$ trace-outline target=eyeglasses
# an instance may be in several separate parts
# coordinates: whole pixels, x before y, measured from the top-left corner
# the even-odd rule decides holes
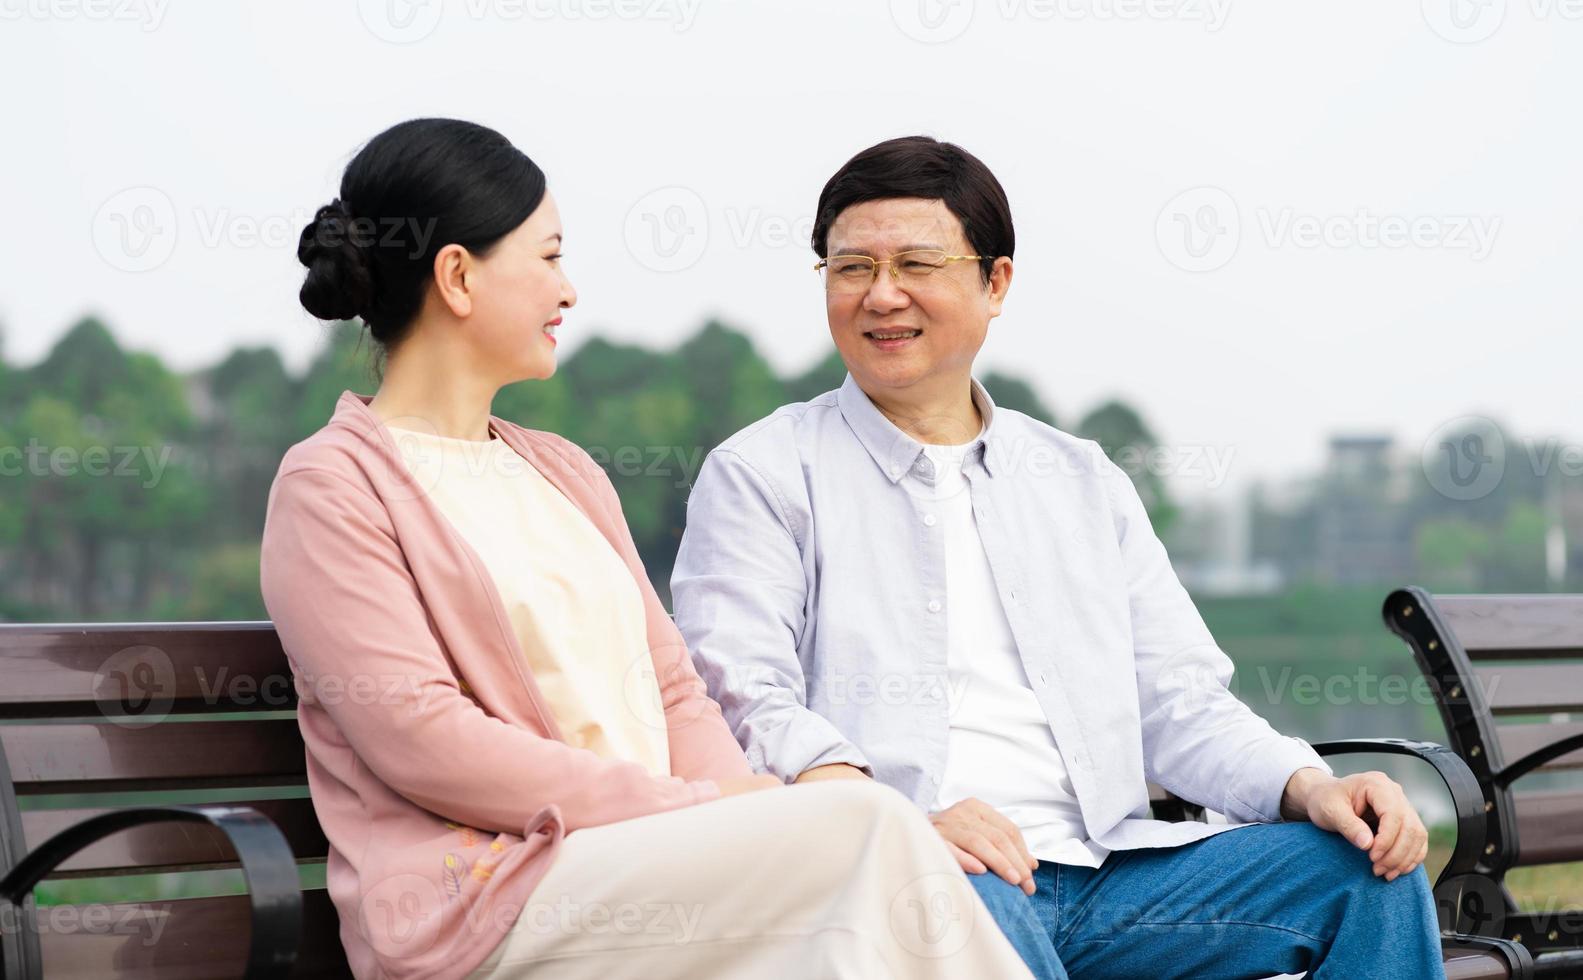
[[[827,292],[841,294],[865,293],[874,283],[880,265],[889,265],[892,278],[899,286],[919,285],[953,261],[980,260],[987,257],[978,255],[950,255],[941,250],[925,249],[898,253],[886,260],[879,260],[863,255],[835,255],[822,260],[815,265],[814,270],[821,273]]]

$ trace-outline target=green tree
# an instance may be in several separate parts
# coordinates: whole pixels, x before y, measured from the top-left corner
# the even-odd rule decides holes
[[[1423,522],[1417,527],[1415,548],[1420,577],[1437,591],[1474,591],[1480,584],[1480,566],[1490,551],[1490,534],[1484,527],[1463,518],[1441,518]]]
[[[1158,535],[1166,536],[1178,510],[1171,500],[1163,476],[1148,465],[1151,453],[1158,445],[1156,437],[1136,410],[1119,400],[1110,400],[1088,412],[1078,426],[1076,435],[1096,441],[1111,460],[1131,476]]]
[[[991,371],[983,375],[980,381],[998,406],[1021,412],[1052,426],[1056,426],[1055,415],[1043,402],[1028,382],[999,372]]]
[[[1505,592],[1543,592],[1549,588],[1545,560],[1548,520],[1540,507],[1527,501],[1516,501],[1508,511],[1503,522],[1491,537],[1489,553],[1484,576],[1489,588]]]
[[[321,428],[333,414],[337,400],[345,390],[372,395],[380,386],[375,371],[377,345],[358,321],[342,321],[327,327],[326,341],[310,364],[296,391],[292,442],[299,441]]]
[[[839,388],[844,383],[847,372],[847,368],[838,351],[832,348],[824,357],[803,373],[788,380],[785,384],[785,396],[788,402],[800,402],[810,400],[825,392]]]

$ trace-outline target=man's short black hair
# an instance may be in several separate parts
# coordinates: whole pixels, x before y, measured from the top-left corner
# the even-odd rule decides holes
[[[987,257],[980,262],[981,276],[987,283],[997,256],[1013,256],[1015,238],[1008,200],[999,181],[979,159],[957,145],[921,135],[891,139],[865,149],[846,162],[826,183],[818,202],[811,243],[819,258],[827,257],[829,229],[840,213],[849,207],[872,200],[896,198],[939,199],[959,219],[974,253]]]

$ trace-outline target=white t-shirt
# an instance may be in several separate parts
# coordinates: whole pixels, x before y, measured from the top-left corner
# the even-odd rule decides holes
[[[969,484],[960,467],[971,442],[955,446],[926,445],[923,450],[935,467],[932,485],[910,472],[903,479],[907,490],[930,507],[944,538],[950,723],[947,764],[935,804],[938,810],[975,796],[1017,824],[1032,855],[1039,860],[1098,868],[1110,851],[1089,839],[1067,768],[1020,658],[972,512]]]
[[[649,650],[644,600],[622,557],[583,512],[532,465],[496,435],[486,442],[446,437],[421,430],[390,427],[400,455],[415,480],[414,493],[426,493],[480,559],[498,591],[533,678],[568,743],[608,758],[638,762],[659,778],[671,775],[667,724]]]

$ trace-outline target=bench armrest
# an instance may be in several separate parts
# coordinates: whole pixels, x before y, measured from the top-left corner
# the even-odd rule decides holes
[[[121,830],[157,822],[207,823],[223,833],[237,853],[248,886],[251,905],[251,940],[244,980],[273,980],[286,977],[295,962],[301,935],[302,903],[296,860],[283,834],[266,816],[247,806],[131,806],[87,819],[54,835],[22,859],[0,881],[0,901],[19,909],[38,882],[63,861],[92,843]]]
[[[1414,756],[1430,764],[1445,783],[1451,795],[1456,815],[1456,845],[1441,878],[1475,871],[1487,834],[1485,800],[1476,778],[1467,764],[1450,749],[1437,743],[1395,738],[1358,738],[1320,742],[1312,745],[1317,754],[1324,756],[1352,753],[1382,753]]]
[[[1536,965],[1532,955],[1524,946],[1506,939],[1469,935],[1458,933],[1442,933],[1442,954],[1448,964],[1446,970],[1448,980],[1454,980],[1461,975],[1476,976],[1487,975],[1487,971],[1475,968],[1476,972],[1457,971],[1455,953],[1483,954],[1483,958],[1496,957],[1503,961],[1511,980],[1534,980]]]
[[[1362,738],[1337,740],[1312,744],[1320,756],[1368,752],[1415,756],[1429,763],[1445,783],[1451,795],[1456,815],[1456,842],[1451,857],[1435,882],[1433,888],[1443,930],[1479,935],[1488,933],[1488,924],[1504,910],[1505,903],[1501,895],[1491,887],[1491,880],[1476,872],[1487,837],[1487,818],[1483,793],[1470,767],[1449,748],[1435,743],[1393,738]]]

